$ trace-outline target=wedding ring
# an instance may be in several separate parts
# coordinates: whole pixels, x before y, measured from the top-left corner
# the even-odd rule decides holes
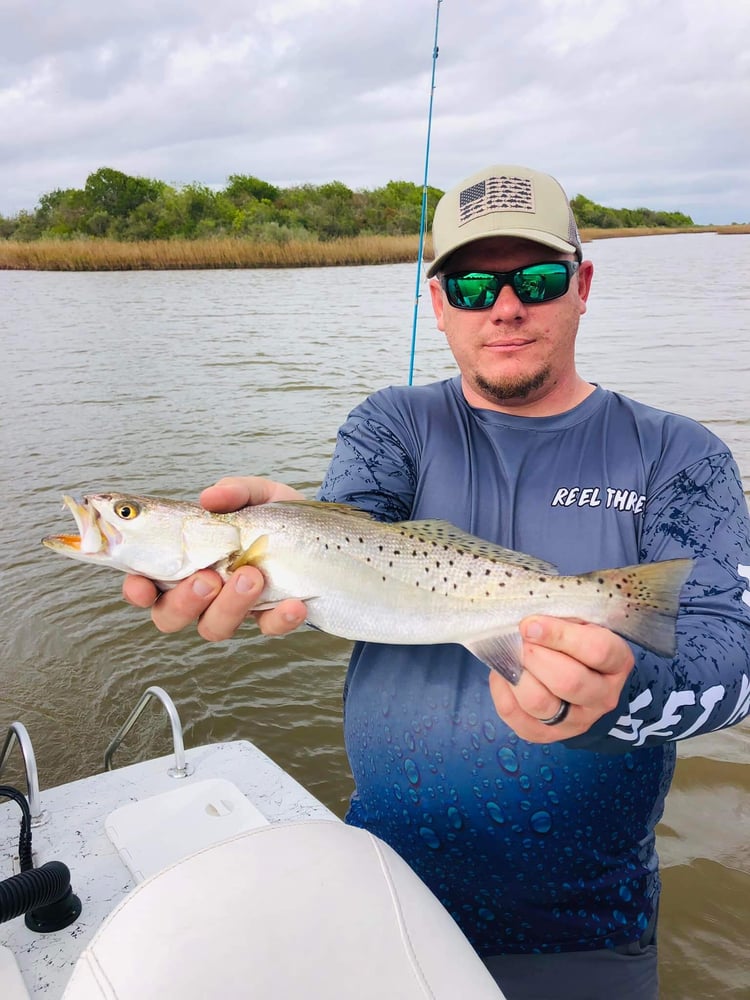
[[[549,718],[538,720],[544,724],[550,726],[558,724],[566,718],[571,707],[569,702],[561,699],[560,705],[556,713]]]

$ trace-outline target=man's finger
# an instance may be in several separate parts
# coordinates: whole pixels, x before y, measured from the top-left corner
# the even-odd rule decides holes
[[[198,632],[206,641],[220,641],[230,638],[243,623],[257,602],[265,584],[264,578],[258,569],[250,566],[238,569],[209,604],[198,620]]]
[[[307,616],[307,610],[304,602],[294,599],[287,599],[274,608],[263,612],[258,612],[255,616],[262,634],[272,636],[284,635],[303,624]]]
[[[152,607],[151,617],[158,630],[165,633],[171,633],[179,631],[197,620],[210,604],[220,591],[222,584],[221,578],[212,570],[204,570],[180,582],[172,589],[160,595]]]
[[[520,630],[525,642],[524,665],[534,672],[534,646],[556,651],[599,673],[612,674],[631,669],[633,664],[632,651],[623,638],[604,627],[559,618],[538,616],[521,621]]]
[[[303,495],[293,488],[285,484],[261,477],[248,476],[242,477],[225,477],[202,492],[200,496],[200,502],[206,509],[217,512],[231,512],[250,505],[257,505],[280,500],[297,500],[304,499]]]
[[[159,591],[152,581],[146,577],[135,575],[127,575],[123,583],[122,592],[124,600],[133,606],[146,609],[151,608],[159,596]]]

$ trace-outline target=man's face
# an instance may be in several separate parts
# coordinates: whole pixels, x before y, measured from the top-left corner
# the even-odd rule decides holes
[[[580,317],[585,311],[593,270],[592,262],[584,261],[572,277],[566,295],[546,303],[522,304],[511,285],[504,286],[492,308],[474,311],[456,309],[449,304],[437,278],[431,279],[430,288],[438,328],[443,331],[461,372],[464,394],[471,405],[528,414],[560,412],[576,404],[576,387],[581,381],[575,372],[575,341]],[[508,271],[531,264],[572,258],[526,240],[502,237],[478,241],[456,252],[443,269],[448,273],[465,270]]]

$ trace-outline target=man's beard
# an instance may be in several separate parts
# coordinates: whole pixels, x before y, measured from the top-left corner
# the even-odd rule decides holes
[[[535,374],[530,376],[492,381],[487,380],[479,373],[474,374],[475,385],[484,397],[497,403],[502,403],[512,400],[523,400],[540,388],[547,382],[551,375],[551,368],[546,366]]]

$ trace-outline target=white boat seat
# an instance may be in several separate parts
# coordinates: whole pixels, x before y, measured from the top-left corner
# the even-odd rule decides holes
[[[0,997],[4,1000],[30,1000],[29,994],[23,981],[19,967],[13,954],[6,946],[0,944]]]
[[[169,997],[191,1000],[238,996],[250,1000],[293,1000],[298,997],[319,1000],[410,1000],[503,999],[500,990],[447,911],[395,851],[371,834],[336,821],[308,821],[259,827],[199,852],[144,880],[116,907],[79,958],[64,994],[64,1000],[145,1000]]]

